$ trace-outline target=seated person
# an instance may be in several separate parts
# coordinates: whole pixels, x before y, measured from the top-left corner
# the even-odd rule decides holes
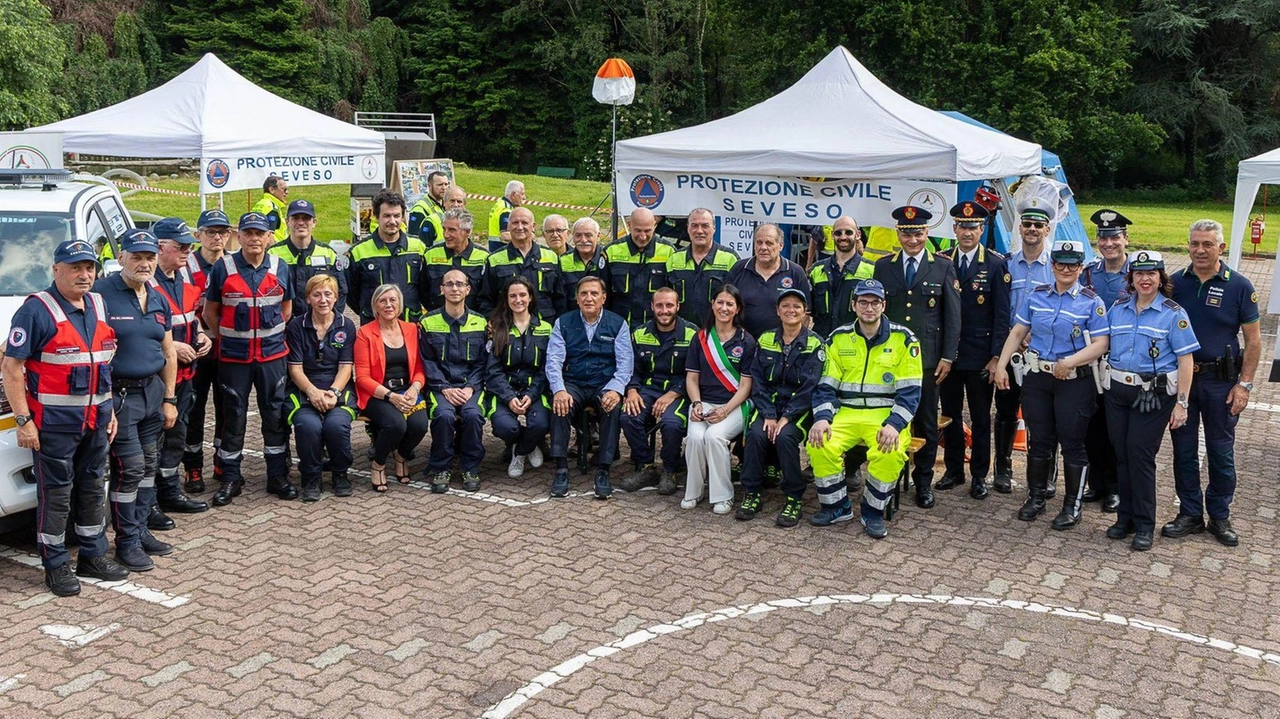
[[[334,495],[341,497],[350,496],[352,489],[347,472],[353,461],[350,439],[351,422],[355,415],[355,399],[349,387],[353,372],[356,327],[348,317],[338,313],[340,288],[337,279],[330,274],[314,275],[305,286],[303,296],[308,311],[290,321],[287,329],[289,389],[285,411],[287,420],[293,428],[299,460],[303,502],[319,501],[321,489],[322,451],[327,449]]]
[[[566,497],[569,489],[568,448],[572,420],[587,404],[596,406],[600,441],[596,458],[598,467],[594,484],[595,497],[606,500],[612,493],[609,470],[618,452],[622,395],[633,373],[633,357],[629,331],[621,317],[604,309],[606,294],[604,281],[588,275],[580,280],[575,293],[579,309],[564,314],[556,320],[549,343],[546,373],[550,390],[554,393],[550,451],[557,467],[551,490],[551,497]]]
[[[632,334],[635,371],[626,393],[622,423],[636,471],[621,482],[619,488],[630,493],[657,484],[659,494],[672,495],[677,489],[675,474],[679,470],[682,445],[686,431],[688,403],[685,398],[685,365],[688,353],[697,331],[696,326],[680,317],[678,295],[674,289],[665,286],[655,292],[651,301],[653,317]],[[662,457],[661,480],[654,460],[656,439],[654,429],[662,435]]]
[[[536,469],[544,463],[539,445],[547,435],[550,427],[550,415],[546,395],[547,382],[544,370],[552,325],[531,313],[531,307],[536,305],[536,290],[526,278],[515,276],[508,280],[504,294],[506,300],[490,315],[489,324],[491,338],[486,348],[485,400],[494,435],[513,447],[508,472],[510,478],[523,476],[526,461]]]
[[[883,318],[885,288],[877,279],[861,280],[854,293],[858,322],[836,329],[829,339],[823,375],[813,395],[814,423],[809,432],[809,450],[821,511],[809,520],[814,526],[826,526],[853,518],[844,480],[844,454],[854,446],[865,445],[868,450],[868,467],[860,509],[861,521],[869,536],[879,539],[888,535],[882,516],[906,461],[910,438],[909,426],[919,404],[922,370],[920,345],[909,329]]]
[[[433,493],[444,493],[448,488],[455,452],[459,456],[464,491],[472,492],[480,489],[478,469],[484,457],[483,435],[484,415],[480,405],[486,360],[485,348],[487,324],[483,316],[468,309],[466,303],[471,287],[467,274],[457,269],[445,273],[441,286],[445,302],[442,308],[429,313],[421,322],[421,348],[424,372],[430,389],[428,405],[432,440],[427,471]]]
[[[426,382],[419,352],[419,337],[417,325],[401,320],[403,296],[399,287],[393,284],[385,284],[376,288],[371,295],[373,321],[361,327],[356,335],[355,358],[357,404],[363,415],[369,419],[373,436],[373,453],[371,466],[372,484],[377,492],[387,492],[385,464],[392,451],[396,452],[396,476],[403,485],[409,483],[408,463],[428,429],[428,415],[419,395]]]

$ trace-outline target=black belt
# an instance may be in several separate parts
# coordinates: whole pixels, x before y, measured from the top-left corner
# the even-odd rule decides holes
[[[1218,359],[1206,362],[1195,362],[1193,372],[1196,373],[1215,373],[1219,371],[1219,367],[1220,365]]]
[[[406,388],[409,382],[405,379],[395,378],[393,379],[386,379],[383,383],[388,389],[394,391]]]
[[[113,387],[117,389],[135,389],[144,388],[148,386],[157,379],[157,376],[153,375],[148,377],[139,379],[114,377],[112,381]]]

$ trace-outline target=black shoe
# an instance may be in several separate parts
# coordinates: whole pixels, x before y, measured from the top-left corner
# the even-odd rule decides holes
[[[1081,497],[1082,503],[1091,503],[1100,501],[1103,499],[1104,495],[1098,491],[1092,486],[1085,489]]]
[[[219,489],[214,495],[212,502],[214,506],[224,506],[232,503],[233,498],[240,496],[242,492],[242,481],[223,481]]]
[[[1202,517],[1195,517],[1183,514],[1179,514],[1175,519],[1167,523],[1162,527],[1161,532],[1162,536],[1173,538],[1181,538],[1191,534],[1197,534],[1202,533],[1205,529],[1205,524]]]
[[[1234,547],[1239,545],[1239,538],[1237,534],[1233,529],[1228,518],[1216,519],[1210,518],[1206,525],[1206,529],[1222,544],[1229,547]]]
[[[341,472],[336,472],[332,473],[333,494],[337,497],[350,497],[353,493],[353,488],[346,471]]]
[[[1028,457],[1027,464],[1028,497],[1018,512],[1018,519],[1022,521],[1033,521],[1041,514],[1045,513],[1046,489],[1047,476],[1053,471],[1053,461]]]
[[[463,490],[469,492],[478,492],[481,486],[481,480],[477,472],[472,471],[470,472],[463,472],[462,476]]]
[[[318,477],[314,479],[304,481],[301,494],[301,498],[303,502],[308,503],[316,502],[320,499],[321,491],[321,481]]]
[[[54,595],[62,597],[78,595],[81,590],[80,582],[68,562],[56,568],[45,570],[45,584]]]
[[[945,491],[964,484],[965,480],[962,473],[954,474],[947,472],[943,477],[934,487],[937,491]]]
[[[116,560],[130,571],[135,571],[142,572],[149,571],[155,567],[154,562],[139,545],[122,549],[117,549],[116,554]]]
[[[147,555],[154,556],[166,556],[172,554],[174,550],[173,545],[157,539],[148,532],[144,532],[142,537],[141,546],[143,550]]]
[[[85,557],[80,556],[75,572],[77,576],[98,579],[104,581],[120,581],[128,577],[129,570],[110,557],[106,556]]]
[[[743,521],[748,521],[754,519],[761,509],[761,501],[762,499],[760,491],[746,491],[742,501],[737,510],[735,515],[735,519]]]
[[[289,501],[297,499],[299,495],[297,488],[286,478],[273,481],[268,478],[268,491],[274,493],[279,499]]]
[[[612,495],[613,491],[610,480],[608,471],[604,469],[598,469],[594,481],[594,494],[597,499],[606,500]]]
[[[557,469],[554,476],[550,491],[550,496],[554,498],[561,498],[566,497],[569,491],[569,473],[567,469]]]
[[[165,531],[172,530],[175,526],[174,521],[162,512],[158,507],[153,505],[150,510],[146,523],[148,529],[152,531]]]
[[[187,470],[186,479],[184,487],[186,492],[192,494],[202,494],[206,489],[206,485],[202,475],[202,468],[194,468]]]
[[[157,503],[160,509],[166,512],[185,514],[192,514],[205,512],[210,508],[207,502],[190,498],[176,488],[158,496]]]
[[[678,485],[675,479],[674,473],[663,470],[656,490],[659,495],[669,496],[675,494],[678,489]]]
[[[932,508],[935,504],[935,500],[932,488],[932,483],[931,479],[924,479],[916,482],[915,502],[918,507],[925,509]]]
[[[775,521],[776,525],[780,527],[789,528],[797,526],[802,516],[802,503],[801,499],[791,496],[787,496],[783,507],[780,511]]]
[[[1153,537],[1152,532],[1137,532],[1134,536],[1131,543],[1131,549],[1134,551],[1148,551],[1152,548],[1153,542]]]
[[[1106,537],[1115,540],[1122,540],[1128,536],[1134,529],[1131,521],[1118,521],[1106,530]]]
[[[974,478],[970,489],[969,496],[976,500],[984,500],[988,497],[989,493],[986,483],[985,478]]]
[[[1012,478],[1011,474],[1005,474],[997,472],[993,482],[993,489],[997,492],[1003,494],[1010,494],[1012,491]]]
[[[1105,513],[1117,513],[1120,499],[1118,494],[1112,493],[1107,495],[1102,501],[1101,506],[1101,511]]]

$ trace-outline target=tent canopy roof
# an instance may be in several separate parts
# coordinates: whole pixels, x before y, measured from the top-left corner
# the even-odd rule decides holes
[[[68,152],[150,158],[171,157],[242,157],[264,155],[310,155],[328,153],[382,154],[386,148],[383,134],[347,123],[296,105],[248,81],[210,53],[203,56],[196,64],[162,86],[112,106],[35,129],[63,133],[63,148]]]
[[[1266,184],[1280,182],[1280,147],[1273,150],[1239,162],[1238,180],[1258,182]]]
[[[979,180],[1038,173],[1042,164],[1040,146],[959,121],[907,100],[885,86],[841,45],[786,91],[734,115],[695,126],[617,143],[617,165],[620,170],[721,173],[788,176],[818,176],[867,179]]]

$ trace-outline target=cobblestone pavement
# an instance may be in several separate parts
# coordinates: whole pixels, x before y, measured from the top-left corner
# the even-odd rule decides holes
[[[1243,539],[1235,550],[1220,546],[1207,534],[1176,541],[1157,537],[1154,551],[1138,554],[1102,535],[1111,518],[1087,504],[1082,525],[1067,533],[1014,519],[1019,493],[973,502],[964,491],[939,492],[936,509],[905,507],[885,541],[870,541],[854,522],[827,529],[774,527],[779,497],[768,496],[765,514],[751,523],[678,508],[677,497],[619,493],[608,503],[587,497],[591,477],[574,474],[575,497],[547,502],[548,466],[510,481],[491,441],[482,495],[431,495],[425,485],[397,486],[383,496],[368,489],[364,432],[354,432],[360,484],[354,497],[307,505],[266,496],[260,455],[245,463],[250,489],[230,506],[178,519],[179,528],[163,535],[179,549],[125,587],[86,586],[76,598],[58,599],[45,592],[29,529],[0,536],[0,717],[853,717],[1280,717],[1280,581],[1276,518],[1280,500],[1274,437],[1280,429],[1280,388],[1264,382],[1275,338],[1275,318],[1266,318],[1258,397],[1241,421],[1237,457],[1241,480],[1232,518]],[[1160,522],[1175,515],[1166,442],[1160,474]],[[1271,262],[1247,261],[1265,305]]]

